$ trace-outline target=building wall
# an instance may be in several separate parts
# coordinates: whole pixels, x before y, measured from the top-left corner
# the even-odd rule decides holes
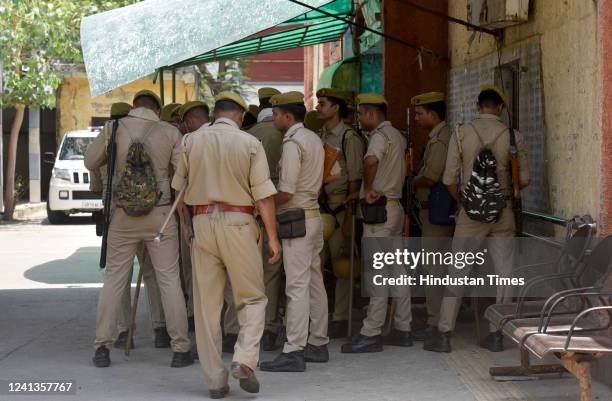
[[[131,104],[135,93],[143,89],[149,89],[159,94],[159,82],[153,84],[152,79],[148,77],[138,80],[95,98],[91,98],[87,79],[84,73],[74,72],[64,76],[58,92],[57,100],[58,138],[58,143],[63,135],[69,131],[86,128],[91,125],[91,117],[108,117],[111,104],[115,102],[126,102]],[[176,101],[181,103],[196,99],[196,93],[193,74],[186,74],[176,80]],[[171,74],[166,72],[164,82],[164,91],[165,103],[170,103],[172,99]]]
[[[552,214],[567,217],[577,214],[591,213],[596,220],[600,218],[600,150],[601,140],[599,94],[598,88],[600,84],[598,46],[598,19],[596,2],[591,1],[572,1],[532,0],[528,23],[504,29],[504,53],[521,52],[531,46],[539,49],[541,74],[541,126],[526,128],[540,130],[540,137],[532,136],[531,146],[534,140],[542,140],[542,157],[532,173],[540,176],[542,182],[547,182],[548,209]],[[451,73],[470,70],[475,63],[497,57],[495,41],[490,35],[475,33],[460,25],[449,24],[449,45]],[[449,15],[463,19],[467,19],[467,0],[449,1]],[[486,70],[482,80],[487,80],[493,73]],[[532,120],[538,109],[524,111],[531,114]],[[466,114],[474,112],[470,109]]]
[[[304,87],[305,103],[308,110],[312,110],[316,105],[316,92],[319,78],[325,68],[332,64],[342,60],[342,42],[338,41],[311,46],[305,48],[304,63]]]

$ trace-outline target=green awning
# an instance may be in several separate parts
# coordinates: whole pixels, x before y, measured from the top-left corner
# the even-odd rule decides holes
[[[330,18],[329,16],[323,13],[324,12],[335,15],[335,16],[348,17],[353,14],[353,0],[336,0],[319,8],[322,11],[311,11],[290,20],[278,26],[283,26],[309,23],[322,20],[326,20]]]
[[[240,40],[165,68],[174,68],[203,63],[224,59],[241,57],[302,47],[339,40],[348,27],[348,23],[326,15],[319,11],[310,11],[277,26],[285,29],[264,34],[257,34]],[[336,0],[330,3],[320,7],[321,10],[345,19],[350,19],[353,12],[353,0]]]
[[[360,92],[360,70],[359,57],[354,57],[344,59],[325,68],[318,80],[317,89],[332,87],[356,93]]]
[[[257,54],[272,52],[308,46],[333,41],[340,39],[347,28],[347,23],[335,19],[331,19],[326,21],[311,24],[295,28],[271,33],[266,35],[247,38],[219,48],[206,53],[170,66],[169,68],[173,68],[209,62],[221,59],[241,57]]]

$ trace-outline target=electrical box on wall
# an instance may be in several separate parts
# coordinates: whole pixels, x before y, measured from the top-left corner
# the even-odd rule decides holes
[[[468,22],[489,29],[500,29],[524,23],[528,21],[529,5],[529,0],[468,0]]]

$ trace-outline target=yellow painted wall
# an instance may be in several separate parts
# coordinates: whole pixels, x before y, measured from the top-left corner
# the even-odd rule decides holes
[[[550,191],[549,196],[553,214],[568,218],[575,214],[591,213],[596,219],[599,208],[600,139],[598,86],[600,81],[596,3],[592,1],[574,0],[531,0],[529,22],[518,26],[505,29],[505,49],[519,46],[528,41],[539,40],[541,45],[546,152],[548,179]],[[471,44],[469,42],[473,32],[458,24],[449,24],[449,50],[451,58],[451,68],[456,69],[470,62],[496,52],[495,40],[489,35],[477,33]],[[465,20],[467,16],[466,0],[449,0],[449,15]]]
[[[72,130],[85,129],[90,125],[92,117],[108,117],[111,104],[115,102],[126,102],[131,104],[134,94],[140,90],[145,89],[153,90],[155,93],[159,93],[159,83],[153,85],[151,77],[144,78],[118,88],[105,94],[92,99],[90,93],[88,82],[84,74],[75,73],[64,77],[60,86],[57,99],[58,127],[58,142],[65,133]],[[180,104],[190,100],[196,100],[196,96],[193,75],[188,74],[182,79],[176,79],[176,99]],[[165,103],[170,103],[172,96],[170,74],[165,74],[164,89]]]

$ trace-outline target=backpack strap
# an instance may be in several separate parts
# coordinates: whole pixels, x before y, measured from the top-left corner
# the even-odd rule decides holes
[[[479,132],[474,125],[471,122],[467,124],[472,128],[478,138],[480,143],[481,143],[482,147],[488,147],[496,142],[502,134],[508,130],[510,129],[506,127],[505,127],[500,131],[494,135],[494,139],[488,143],[485,143],[482,138]]]

